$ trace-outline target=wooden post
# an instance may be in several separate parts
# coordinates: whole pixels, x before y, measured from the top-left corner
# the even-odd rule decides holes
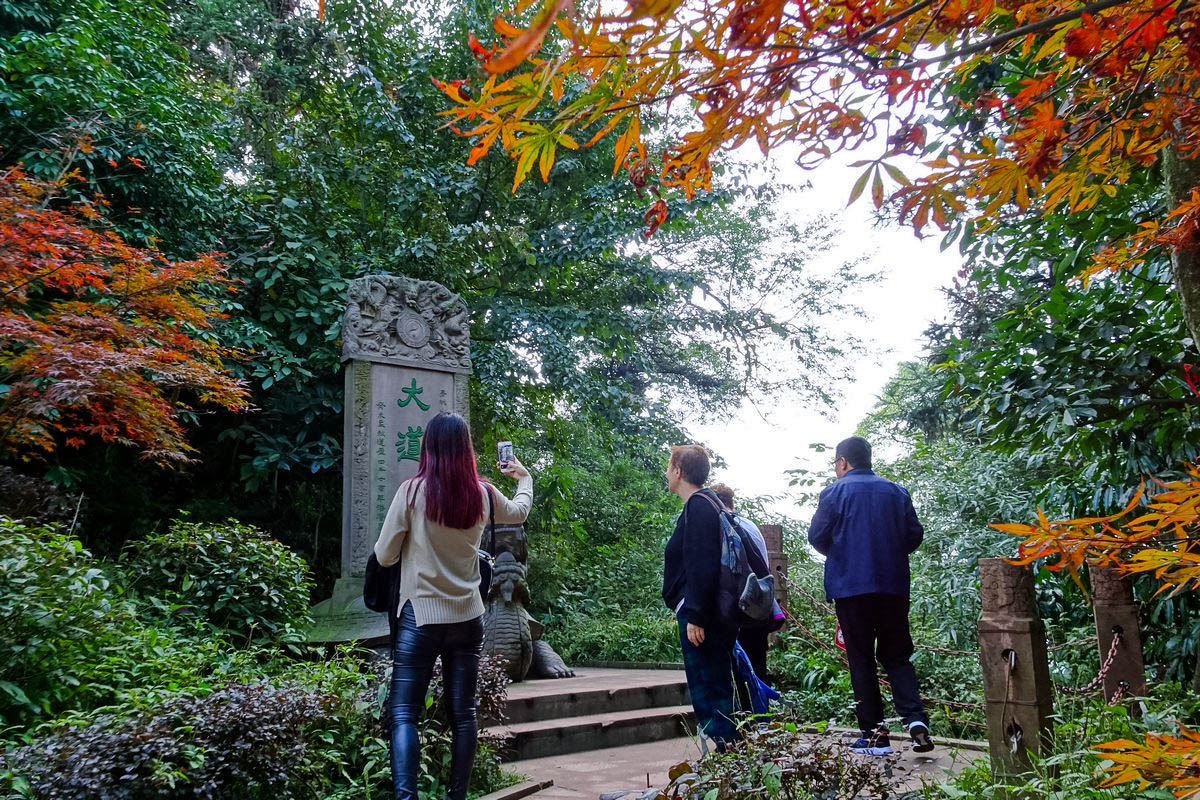
[[[989,749],[994,775],[1002,781],[1029,770],[1032,756],[1049,755],[1053,689],[1049,673],[1044,625],[1037,615],[1032,568],[1012,565],[1003,558],[980,559],[982,612],[978,627],[988,730]]]
[[[787,593],[786,582],[788,563],[787,556],[783,553],[782,529],[780,525],[763,524],[760,528],[767,550],[769,568],[775,579],[775,599],[782,608],[787,608]],[[774,645],[779,639],[776,634],[771,634],[770,640]]]
[[[1116,568],[1091,565],[1089,569],[1093,596],[1093,608],[1101,666],[1106,661],[1114,636],[1119,632],[1121,637],[1111,665],[1103,680],[1104,696],[1110,703],[1119,690],[1123,695],[1145,696],[1146,682],[1137,606],[1134,602],[1131,579],[1121,575]]]
[[[786,607],[786,592],[787,558],[783,551],[782,536],[782,527],[778,525],[764,524],[759,527],[766,545],[768,560],[768,566],[775,577],[775,591],[776,599],[782,606]]]

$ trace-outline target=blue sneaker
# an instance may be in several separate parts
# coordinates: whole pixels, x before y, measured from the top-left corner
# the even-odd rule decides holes
[[[893,754],[893,749],[890,743],[889,732],[884,728],[879,728],[874,732],[859,738],[850,747],[851,752],[859,755],[883,756]]]

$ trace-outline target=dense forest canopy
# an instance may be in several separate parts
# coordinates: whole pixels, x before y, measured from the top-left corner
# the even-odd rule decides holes
[[[820,334],[823,321],[850,312],[844,290],[864,275],[861,263],[827,264],[833,234],[829,219],[800,220],[780,213],[778,201],[789,189],[732,167],[723,173],[716,192],[678,209],[653,242],[644,240],[640,192],[603,178],[613,170],[612,148],[589,148],[559,160],[548,184],[511,193],[512,169],[502,164],[466,167],[466,146],[436,119],[443,98],[430,78],[470,68],[462,43],[497,9],[433,4],[329,3],[322,19],[287,5],[226,2],[148,4],[100,1],[7,5],[3,22],[4,87],[0,159],[56,186],[55,205],[96,207],[112,234],[175,259],[214,253],[238,291],[213,293],[223,318],[214,327],[229,375],[249,388],[249,411],[176,410],[197,459],[182,471],[163,473],[143,464],[137,448],[104,447],[64,433],[50,458],[33,464],[34,471],[87,494],[86,529],[103,550],[128,536],[126,509],[138,508],[137,529],[183,505],[207,516],[234,514],[263,522],[286,541],[336,553],[342,430],[339,328],[348,279],[376,271],[439,281],[468,301],[472,322],[472,422],[481,451],[500,438],[519,439],[550,471],[579,453],[572,432],[586,426],[609,455],[657,465],[662,443],[687,438],[680,425],[691,414],[718,414],[745,393],[820,403],[841,370],[837,348]],[[539,519],[567,519],[572,496],[566,479],[546,495]]]

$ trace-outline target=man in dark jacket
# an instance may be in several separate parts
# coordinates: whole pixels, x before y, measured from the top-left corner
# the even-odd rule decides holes
[[[825,587],[827,598],[834,602],[845,643],[861,736],[851,749],[858,754],[882,755],[892,752],[888,731],[883,726],[884,715],[875,658],[883,665],[891,684],[894,704],[919,753],[933,749],[915,670],[910,660],[914,650],[908,620],[910,577],[908,557],[922,542],[923,532],[907,490],[871,472],[871,445],[858,435],[838,443],[835,453],[835,470],[838,480],[823,491],[808,534],[809,543],[825,557]]]

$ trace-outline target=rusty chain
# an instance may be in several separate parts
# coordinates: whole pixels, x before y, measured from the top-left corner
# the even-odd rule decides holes
[[[810,630],[796,619],[787,608],[781,605],[780,608],[790,623],[803,633],[807,637],[820,647],[832,653],[839,658],[843,665],[847,664],[845,654],[840,648],[830,644]]]
[[[1117,632],[1112,641],[1108,653],[1095,678],[1086,685],[1077,689],[1055,683],[1056,690],[1069,695],[1086,695],[1094,692],[1100,687],[1112,666],[1120,646],[1122,636]],[[819,647],[835,655],[844,669],[848,666],[845,654],[840,648],[830,644],[799,621],[788,609],[780,606],[789,622],[807,638]],[[836,612],[831,607],[785,576],[780,575],[786,585],[808,601],[814,607],[836,620]],[[925,697],[925,701],[948,709],[977,710],[983,708],[982,703],[970,703]],[[937,654],[968,657],[979,657],[979,651],[968,651],[924,645],[915,645],[918,649]],[[1098,642],[1098,636],[1091,636],[1083,639],[1046,647],[1048,652],[1055,652],[1089,645]],[[953,718],[959,723],[986,730],[986,725],[969,719]],[[1124,696],[1124,687],[1119,687],[1109,703],[1117,703]],[[888,681],[880,676],[879,683],[886,688],[890,688]]]
[[[1115,631],[1108,653],[1095,678],[1086,685],[1079,688],[1073,688],[1055,683],[1056,689],[1065,694],[1074,695],[1083,695],[1093,693],[1103,682],[1114,661],[1123,637],[1121,633]]]
[[[1074,641],[1067,642],[1057,645],[1051,645],[1046,647],[1048,652],[1053,652],[1095,644],[1098,642],[1098,636],[1093,635],[1083,639]]]
[[[954,715],[947,712],[946,715],[948,719],[957,724],[967,726],[985,731],[989,728],[986,724]]]
[[[923,700],[929,703],[954,708],[966,710],[979,709],[984,707],[984,703],[969,703],[958,701],[953,701],[935,698],[923,697]]]
[[[979,657],[980,651],[966,651],[919,644],[915,644],[914,648],[924,651],[938,654],[971,657]]]
[[[837,657],[842,668],[848,669],[848,663],[846,655],[841,649],[828,643],[797,620],[786,607],[779,606],[789,621],[809,639],[818,646],[832,653]],[[967,710],[983,709],[983,703],[970,703],[925,697],[922,699],[929,703],[946,707]],[[890,684],[884,677],[879,677],[878,680],[881,686],[890,690]],[[979,727],[986,728],[984,725],[966,720],[961,722]]]
[[[785,576],[781,574],[780,576],[785,583],[808,600],[815,606],[831,617],[836,618],[836,614],[832,607],[821,601],[800,586],[792,582]]]
[[[836,613],[828,604],[824,603],[800,586],[792,582],[787,576],[780,574],[781,579],[790,588],[794,590],[816,607],[832,618],[836,619]],[[980,651],[976,650],[970,651],[919,644],[915,644],[916,649],[937,654],[965,657],[980,657]],[[1057,645],[1051,645],[1047,647],[1047,652],[1053,652],[1095,644],[1098,640],[1097,636],[1093,635],[1080,640],[1067,642]]]

